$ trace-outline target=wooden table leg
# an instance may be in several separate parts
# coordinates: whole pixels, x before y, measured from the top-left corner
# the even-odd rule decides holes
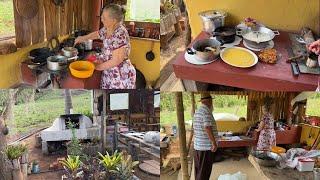
[[[182,80],[183,85],[185,90],[188,91],[196,92],[199,91],[207,91],[208,87],[208,84],[206,83],[198,82],[191,80]]]

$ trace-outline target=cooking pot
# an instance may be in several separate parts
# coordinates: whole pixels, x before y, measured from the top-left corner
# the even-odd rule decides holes
[[[78,50],[76,48],[72,47],[64,47],[62,50],[64,56],[68,57],[69,58],[74,57],[78,55]]]
[[[216,30],[216,29],[225,25],[225,18],[227,15],[228,14],[222,11],[214,10],[210,10],[208,11],[204,11],[199,13],[200,18],[201,16],[203,27],[203,31],[208,32],[206,33],[211,33]]]
[[[256,161],[259,165],[267,167],[273,167],[277,165],[278,161],[280,161],[281,157],[281,156],[276,153],[268,151],[262,151],[256,150],[251,153],[255,158]]]
[[[62,70],[66,68],[67,66],[67,57],[59,55],[55,55],[57,56],[51,56],[47,58],[47,67],[49,70],[56,71]]]
[[[222,44],[218,41],[213,39],[205,39],[203,40],[199,40],[194,43],[192,47],[187,49],[187,53],[193,55],[197,56],[199,61],[205,61],[205,62],[212,59],[216,59],[219,56],[220,52],[220,46],[224,45]],[[213,48],[215,50],[213,51],[208,49]]]
[[[84,46],[86,51],[91,51],[93,48],[93,40],[88,40],[84,42]]]
[[[279,31],[272,31],[272,30],[265,27],[260,27],[256,30],[258,31],[247,30],[241,31],[236,31],[237,35],[241,35],[248,45],[262,46],[262,44],[260,43],[269,44],[270,41],[274,39],[275,36],[280,35]]]
[[[212,36],[215,36],[217,40],[225,44],[226,43],[231,43],[235,41],[236,31],[236,29],[231,27],[226,27],[222,26],[224,27],[220,27],[214,30],[212,34],[214,35]]]

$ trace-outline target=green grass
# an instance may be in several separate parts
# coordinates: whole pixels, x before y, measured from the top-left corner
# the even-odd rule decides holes
[[[313,95],[312,97],[308,98],[306,110],[306,115],[315,116],[320,116],[320,93]]]
[[[10,133],[12,134],[19,133],[25,133],[33,129],[44,127],[52,124],[55,118],[59,117],[59,115],[64,114],[64,102],[63,91],[56,90],[51,93],[38,99],[34,104],[29,106],[29,112],[26,111],[26,104],[19,104],[14,107],[14,121],[10,122],[9,126],[14,127]],[[91,110],[91,96],[89,91],[82,94],[72,95],[73,111],[75,113],[90,114]]]
[[[14,19],[13,2],[12,0],[0,0],[0,37],[2,36],[11,35],[15,34]]]
[[[231,95],[217,95],[213,101],[214,107],[214,112],[217,113],[229,113],[234,114],[240,117],[246,117],[247,111],[247,106],[246,108],[247,100]],[[177,123],[176,114],[175,110],[174,93],[161,93],[161,112],[160,117],[161,121],[161,125],[170,125],[175,124]],[[184,114],[186,122],[187,121],[191,120],[191,98],[189,93],[183,93],[184,105],[184,110],[185,108]],[[199,100],[201,95],[197,94],[196,93],[195,98],[198,107],[200,105]]]

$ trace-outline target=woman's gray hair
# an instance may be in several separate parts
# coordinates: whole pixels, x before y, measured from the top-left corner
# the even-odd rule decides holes
[[[109,13],[110,17],[118,21],[119,22],[123,21],[125,16],[126,11],[125,8],[117,4],[108,4],[110,5],[106,5],[103,9],[103,11],[109,11]]]

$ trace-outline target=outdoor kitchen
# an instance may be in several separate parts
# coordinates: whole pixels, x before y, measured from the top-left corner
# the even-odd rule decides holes
[[[213,3],[205,1],[199,3],[187,0],[185,4],[188,13],[189,25],[191,32],[185,37],[185,41],[188,45],[183,52],[178,52],[174,58],[168,64],[172,65],[176,81],[171,79],[171,83],[181,82],[181,89],[188,91],[227,90],[236,90],[247,89],[259,91],[314,91],[319,89],[319,66],[318,55],[312,51],[312,43],[317,43],[319,38],[319,1],[316,0],[307,2],[299,0],[295,0],[293,4],[280,1],[270,1],[266,2],[258,1],[244,1],[246,2],[222,1],[218,0]],[[170,91],[170,87],[164,86],[164,90]],[[256,7],[265,7],[259,11]],[[280,8],[286,5],[286,9]],[[165,69],[162,73],[168,73]],[[170,75],[164,74],[165,77]],[[191,38],[192,42],[188,42]]]

